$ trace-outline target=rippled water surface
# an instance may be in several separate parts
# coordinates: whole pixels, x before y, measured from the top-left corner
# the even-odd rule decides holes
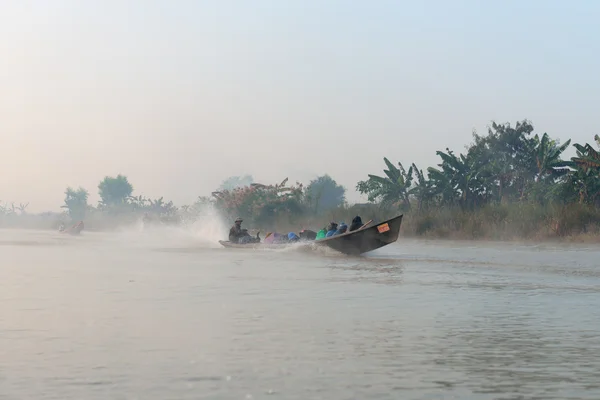
[[[592,246],[527,245],[462,242],[429,242],[400,239],[398,243],[359,258],[302,248],[272,251],[251,251],[221,248],[182,234],[123,233],[111,235],[86,232],[79,238],[48,232],[0,230],[0,399],[410,399],[600,399],[600,248]]]

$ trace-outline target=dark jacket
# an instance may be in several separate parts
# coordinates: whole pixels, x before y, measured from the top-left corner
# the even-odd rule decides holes
[[[352,221],[351,226],[350,224],[349,230],[350,232],[359,229],[363,224],[360,216],[356,216]]]
[[[231,228],[229,232],[229,241],[232,242],[238,242],[239,238],[242,237],[247,236],[248,234],[246,229],[242,229],[241,226],[239,226],[234,224]]]

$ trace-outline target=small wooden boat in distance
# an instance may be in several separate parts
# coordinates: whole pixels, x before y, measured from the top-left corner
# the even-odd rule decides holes
[[[403,214],[370,227],[364,227],[354,231],[317,240],[309,241],[301,241],[296,243],[311,244],[317,246],[325,246],[348,255],[358,255],[372,251],[387,245],[396,241],[399,235],[399,231],[401,226]],[[280,248],[292,245],[291,243],[258,243],[240,244],[227,241],[218,241],[223,246],[229,248],[236,248],[259,249]]]
[[[372,251],[387,245],[396,241],[399,235],[399,231],[402,224],[403,214],[370,227],[366,227],[350,232],[314,241],[314,245],[326,246],[345,254],[350,255],[358,255]]]

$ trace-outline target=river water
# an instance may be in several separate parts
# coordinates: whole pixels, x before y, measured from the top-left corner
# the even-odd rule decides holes
[[[50,232],[4,230],[0,234],[0,399],[350,399],[600,399],[600,248],[596,246],[534,245],[409,240],[401,238],[397,243],[359,258],[305,248],[256,251],[223,248],[184,232],[129,232],[110,235],[88,232],[77,238]]]

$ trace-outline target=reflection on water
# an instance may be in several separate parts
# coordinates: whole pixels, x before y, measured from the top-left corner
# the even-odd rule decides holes
[[[581,246],[522,245],[404,241],[364,257],[346,257],[333,252],[303,248],[261,251],[223,249],[184,232],[124,233],[109,235],[88,233],[76,238],[45,232],[0,231],[0,399],[122,398],[127,399],[257,399],[261,398],[306,399],[600,399],[600,250]]]

